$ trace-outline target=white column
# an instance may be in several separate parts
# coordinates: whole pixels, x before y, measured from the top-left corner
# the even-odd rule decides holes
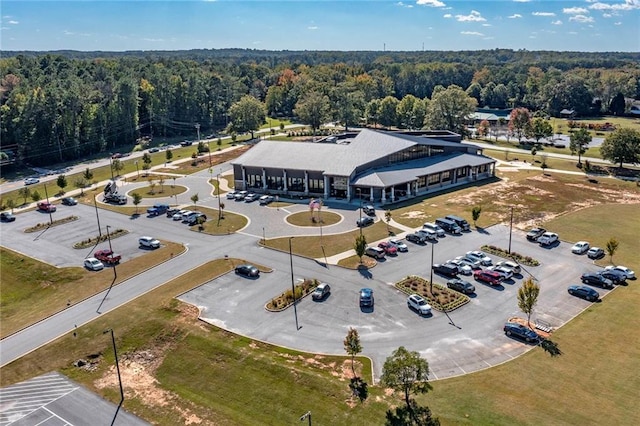
[[[324,186],[323,191],[324,189],[324,197],[325,199],[329,198],[329,177],[327,176],[323,176]]]
[[[411,182],[408,182],[407,185],[407,194],[410,198],[413,195],[411,189]]]
[[[263,190],[266,191],[267,189],[266,171],[263,167],[262,172],[262,182]]]
[[[383,187],[382,189],[381,202],[384,204],[386,200],[386,188]]]
[[[247,186],[246,185],[246,171],[244,167],[242,167],[242,189],[245,190],[246,190]]]
[[[308,194],[309,192],[309,182],[308,171],[305,171],[305,194]]]
[[[395,200],[395,188],[393,185],[391,188],[391,201],[394,202]]]
[[[351,200],[351,187],[348,183],[347,188],[347,192],[346,196],[347,200]]]
[[[286,170],[283,170],[283,190],[286,191],[288,190],[287,185],[287,174]]]
[[[373,203],[374,199],[374,188],[372,187],[369,188],[370,196],[369,198],[372,203]]]

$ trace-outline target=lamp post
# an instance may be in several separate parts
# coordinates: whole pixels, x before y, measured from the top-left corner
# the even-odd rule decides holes
[[[290,258],[291,280],[292,292],[293,300],[294,314],[295,318],[296,330],[299,330],[297,312],[295,288],[294,279],[293,268],[292,245],[291,241],[295,237],[291,236],[293,237],[289,237],[289,252]]]
[[[136,167],[137,173],[137,178],[139,179],[140,176],[139,173],[138,160],[137,160],[134,162]]]
[[[109,244],[109,248],[111,252],[112,256],[114,254],[112,248],[112,246],[110,236],[110,226],[106,224],[108,242]],[[116,264],[115,263],[111,266],[113,267],[114,275],[114,280],[118,278],[117,277]]]
[[[113,172],[113,165],[112,161],[113,159],[114,158],[110,157],[110,163],[111,179],[112,181],[115,180]]]
[[[512,237],[513,219],[513,207],[511,207],[510,222],[509,244],[508,249],[508,253],[511,254],[511,245]]]
[[[101,228],[99,220],[99,216],[96,199],[94,196],[94,205],[96,213],[98,229],[99,233],[99,237],[101,237],[102,236],[101,232]]]
[[[359,223],[360,233],[360,237],[362,237],[362,227],[363,229],[362,222],[362,203],[361,188],[357,188],[357,190],[359,198]]]
[[[103,332],[103,334],[111,333],[111,336],[114,353],[115,358],[115,362],[117,370],[121,399],[118,406],[110,426],[113,426],[115,422],[118,413],[124,401],[124,395],[122,381],[119,366],[117,351],[113,329],[108,329]]]
[[[433,271],[434,251],[434,244],[432,240],[431,245],[431,257],[430,276],[430,293],[433,297]]]
[[[222,209],[220,197],[220,174],[217,174],[217,189],[218,209],[218,221],[220,221],[222,217]]]
[[[47,203],[49,203],[49,200],[47,188],[46,184],[43,184],[45,193],[45,198],[46,196]],[[54,223],[53,222],[51,210],[50,208],[48,211],[50,219],[50,224]]]
[[[308,425],[311,426],[312,424],[311,415],[311,411],[309,411],[300,417],[300,421],[305,421],[303,420],[308,419]]]

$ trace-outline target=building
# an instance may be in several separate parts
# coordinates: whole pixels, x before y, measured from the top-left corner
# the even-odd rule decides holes
[[[483,155],[481,148],[461,143],[460,135],[443,131],[393,132],[364,129],[358,133],[340,135],[329,143],[262,141],[233,162],[235,188],[276,195],[368,200],[385,204],[428,194],[442,189],[492,177],[495,173],[495,160]]]

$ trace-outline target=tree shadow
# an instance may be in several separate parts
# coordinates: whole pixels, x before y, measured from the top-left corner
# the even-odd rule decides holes
[[[491,233],[485,229],[486,228],[476,226],[476,229],[478,233],[487,235],[491,235]]]
[[[554,357],[562,355],[562,352],[556,343],[551,340],[547,339],[543,339],[540,343],[540,347],[552,357]]]
[[[368,395],[368,385],[361,377],[355,377],[351,379],[349,386],[352,391],[353,395],[358,398],[362,403],[367,399]]]
[[[363,265],[359,265],[361,266],[358,266],[358,272],[366,279],[372,279],[373,277],[372,273],[369,270],[369,268]]]
[[[386,417],[385,426],[407,426],[411,425],[420,426],[439,426],[440,422],[438,418],[434,418],[429,408],[425,406],[419,406],[412,398],[410,401],[410,406],[401,406],[392,411],[391,409],[386,411]]]

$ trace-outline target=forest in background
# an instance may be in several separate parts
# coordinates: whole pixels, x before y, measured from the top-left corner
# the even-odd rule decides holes
[[[427,102],[441,87],[458,86],[481,107],[498,108],[523,107],[557,117],[562,109],[573,109],[579,117],[607,113],[622,115],[629,109],[631,100],[640,98],[640,53],[604,53],[495,50],[458,52],[363,52],[265,51],[245,49],[223,49],[164,52],[3,52],[0,61],[0,140],[4,158],[10,154],[18,163],[43,166],[82,158],[91,154],[117,151],[120,146],[131,145],[141,136],[192,136],[198,124],[203,134],[229,129],[231,108],[248,95],[262,103],[267,114],[273,117],[296,117],[296,109],[313,94],[327,100],[326,116],[347,125],[382,122],[380,107],[384,99],[414,97]],[[417,123],[394,116],[389,125],[400,127],[428,127],[433,120],[422,119]],[[416,112],[407,114],[415,119]]]

